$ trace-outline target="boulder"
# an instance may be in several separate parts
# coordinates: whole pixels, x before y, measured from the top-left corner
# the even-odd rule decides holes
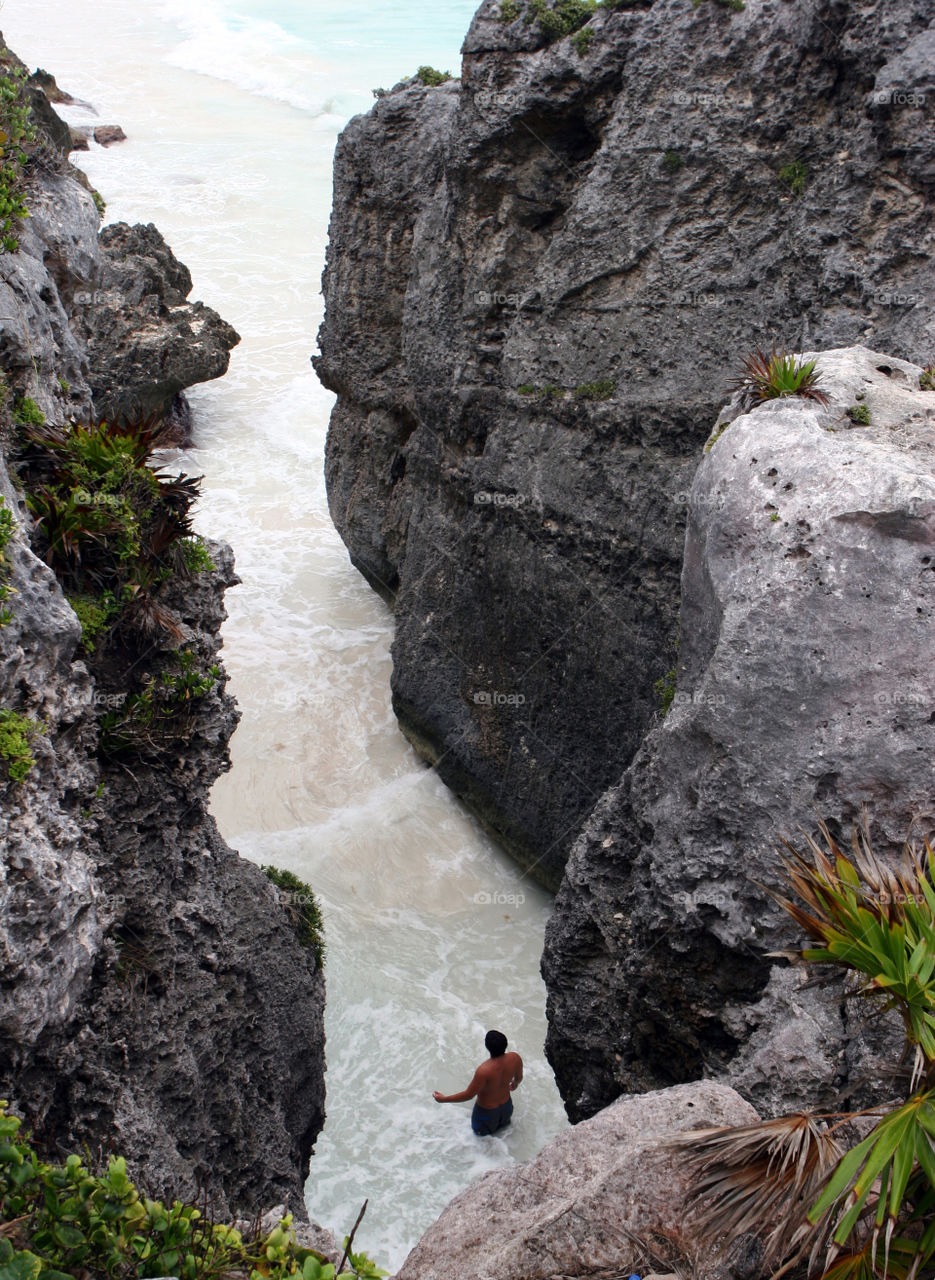
[[[516,22],[502,22],[500,0],[484,0],[465,40],[460,78],[433,88],[403,82],[347,126],[338,144],[318,375],[336,394],[325,468],[332,516],[356,566],[394,603],[393,700],[404,733],[530,874],[557,889],[568,852],[601,794],[621,779],[659,706],[653,685],[675,664],[679,578],[691,475],[739,359],[757,343],[828,349],[861,342],[923,365],[935,355],[934,225],[929,212],[935,143],[930,105],[932,12],[925,0],[751,2],[740,12],[713,1],[666,0],[598,9],[588,22],[589,41],[550,38],[523,1]]]
[[[689,1208],[680,1152],[667,1145],[674,1136],[699,1127],[748,1124],[757,1120],[756,1112],[731,1089],[712,1082],[701,1082],[635,1097],[622,1098],[591,1119],[557,1136],[532,1161],[487,1173],[458,1195],[414,1248],[398,1273],[398,1280],[443,1280],[462,1275],[481,1280],[551,1280],[555,1277],[619,1276],[651,1270],[649,1262],[692,1267],[691,1274],[713,1274],[715,1257],[693,1237],[694,1212]],[[726,1266],[716,1272],[725,1280],[747,1274],[742,1265]]]
[[[815,830],[819,813],[846,843],[865,806],[876,849],[895,856],[909,835],[933,834],[932,763],[935,744],[935,392],[920,390],[921,367],[860,347],[816,354],[829,405],[798,398],[772,399],[745,413],[739,397],[719,415],[690,492],[681,597],[681,636],[675,696],[617,786],[604,795],[575,846],[546,934],[543,970],[548,989],[548,1053],[572,1119],[592,1114],[621,1093],[707,1076],[727,1079],[764,1114],[834,1102],[873,1087],[878,1048],[891,1060],[900,1038],[871,1047],[862,1040],[861,1017],[769,955],[802,940],[766,891],[782,887],[779,841]]]
[[[96,126],[93,131],[94,140],[101,146],[105,148],[115,144],[126,140],[127,136],[122,128],[117,125]]]

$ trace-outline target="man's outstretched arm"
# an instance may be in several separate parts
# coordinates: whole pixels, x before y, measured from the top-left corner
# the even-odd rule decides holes
[[[438,1091],[433,1091],[433,1097],[435,1101],[440,1103],[451,1102],[459,1102],[469,1100],[477,1095],[480,1088],[480,1083],[476,1072],[470,1083],[466,1089],[451,1095],[444,1095]]]

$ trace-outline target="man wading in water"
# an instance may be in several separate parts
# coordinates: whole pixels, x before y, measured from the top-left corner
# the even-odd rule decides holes
[[[507,1052],[507,1039],[500,1031],[490,1030],[485,1037],[485,1045],[491,1057],[478,1067],[468,1087],[463,1091],[447,1096],[435,1090],[433,1097],[439,1103],[465,1101],[477,1097],[471,1118],[472,1130],[479,1135],[491,1135],[510,1124],[513,1108],[511,1093],[523,1079],[523,1066],[521,1057],[515,1052]]]

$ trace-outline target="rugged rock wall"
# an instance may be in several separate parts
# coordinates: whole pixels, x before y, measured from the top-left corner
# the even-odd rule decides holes
[[[212,311],[184,302],[192,282],[153,227],[110,227],[99,236],[94,199],[59,157],[52,165],[47,147],[28,170],[31,219],[22,227],[20,252],[0,255],[0,364],[9,390],[0,449],[0,495],[18,523],[0,577],[12,589],[0,629],[0,709],[35,720],[30,746],[36,763],[21,783],[7,776],[9,760],[0,758],[0,1091],[49,1145],[123,1151],[148,1190],[191,1197],[205,1187],[221,1212],[286,1203],[303,1218],[302,1182],[324,1114],[323,977],[313,952],[298,943],[291,916],[267,878],[224,845],[207,810],[209,788],[228,763],[228,741],[238,718],[221,676],[152,752],[99,754],[100,717],[173,667],[175,649],[188,650],[201,671],[216,663],[225,588],[236,581],[230,549],[216,543],[207,548],[215,568],[166,583],[158,602],[174,619],[176,634],[142,646],[115,642],[91,656],[78,649],[82,631],[53,574],[28,546],[26,510],[5,466],[13,435],[9,412],[13,395],[33,397],[51,422],[118,409],[141,412],[166,408],[182,388],[223,371],[236,336]]]
[[[706,453],[691,490],[683,576],[678,686],[672,708],[646,739],[624,779],[601,800],[574,849],[547,933],[543,969],[549,992],[548,1052],[572,1119],[590,1115],[619,1094],[713,1074],[725,1077],[764,1113],[823,1104],[873,1085],[874,1058],[860,1031],[863,1019],[767,956],[798,937],[762,886],[781,887],[778,840],[815,827],[818,812],[846,842],[865,805],[877,851],[896,854],[907,836],[933,832],[932,762],[935,744],[935,391],[920,390],[920,367],[857,347],[823,353],[817,362],[832,400],[826,409],[805,400],[776,400],[740,416],[736,403],[718,421],[730,423]],[[868,410],[869,425],[855,425],[846,411]]]
[[[393,699],[403,730],[533,875],[556,888],[569,846],[600,795],[622,775],[658,706],[652,686],[674,661],[686,497],[698,455],[738,357],[758,341],[823,348],[863,342],[924,365],[935,350],[930,201],[935,164],[932,10],[929,1],[749,0],[743,13],[709,1],[661,0],[595,14],[583,54],[570,37],[548,44],[538,23],[500,23],[498,0],[484,0],[466,39],[461,80],[428,89],[409,81],[347,127],[338,146],[319,375],[337,394],[326,461],[331,513],[356,565],[396,604]],[[573,389],[609,379],[617,388],[606,403]],[[519,394],[523,386],[556,388],[547,397]]]

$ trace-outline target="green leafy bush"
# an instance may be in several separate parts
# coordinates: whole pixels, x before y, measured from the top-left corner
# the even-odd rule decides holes
[[[448,71],[442,72],[430,66],[420,66],[416,72],[416,76],[423,85],[429,87],[436,87],[452,79],[451,75]]]
[[[292,919],[299,941],[313,951],[318,966],[322,966],[324,955],[324,925],[318,901],[311,887],[290,872],[265,864],[261,869],[275,886],[280,890],[280,900]]]
[[[664,153],[662,159],[662,166],[671,172],[677,172],[680,168],[684,167],[685,161],[683,157],[676,151],[668,148]]]
[[[778,177],[788,188],[794,196],[799,196],[804,193],[807,175],[807,168],[801,160],[794,160],[787,163],[779,170]]]
[[[111,595],[105,595],[98,598],[88,595],[72,595],[65,598],[77,616],[82,628],[82,646],[89,652],[93,652],[98,639],[120,612],[120,603]]]
[[[172,653],[170,664],[157,676],[150,675],[145,678],[141,690],[127,697],[119,709],[107,711],[101,719],[101,747],[106,755],[117,755],[129,752],[140,756],[161,754],[167,747],[189,736],[197,703],[212,691],[223,673],[219,666],[213,665],[206,669],[201,666],[197,655],[191,649]]]
[[[42,426],[45,422],[45,415],[33,399],[28,396],[14,398],[13,419],[18,426]]]
[[[593,28],[587,27],[578,30],[571,35],[572,43],[579,56],[585,56],[590,46],[591,41],[595,33]]]
[[[125,634],[146,638],[162,634],[177,638],[182,634],[173,616],[159,602],[159,589],[173,574],[186,575],[202,571],[202,556],[194,543],[190,512],[200,490],[200,478],[167,474],[151,465],[154,452],[171,442],[159,417],[141,420],[71,424],[63,428],[35,423],[22,427],[17,464],[27,489],[27,500],[39,549],[71,598],[109,601],[107,622],[118,621]]]
[[[920,376],[920,389],[924,391],[935,391],[935,365],[929,365],[923,371]]]
[[[502,0],[499,13],[499,21],[505,24],[515,21],[521,15],[521,9],[516,0]]]
[[[583,384],[576,387],[574,393],[575,398],[579,400],[598,401],[605,401],[610,399],[616,390],[616,381],[605,379]]]
[[[35,760],[31,750],[30,743],[33,736],[42,732],[42,727],[34,720],[8,708],[0,708],[0,760],[5,762],[8,781],[19,783],[23,781],[35,764]]]
[[[846,412],[852,423],[859,425],[869,425],[871,421],[871,417],[869,407],[865,404],[855,405],[849,407]]]
[[[660,700],[663,715],[667,714],[673,702],[677,687],[677,672],[674,668],[667,672],[654,683],[654,691]]]
[[[195,537],[183,539],[180,544],[186,568],[191,575],[215,571],[216,566],[212,560],[205,544],[200,537]]]
[[[808,1274],[826,1280],[875,1280],[930,1276],[935,1262],[935,853],[927,840],[921,851],[907,844],[900,864],[892,867],[873,852],[866,829],[854,832],[849,857],[822,823],[820,843],[808,836],[804,853],[787,844],[783,867],[795,897],[776,899],[815,945],[784,954],[793,961],[846,974],[850,995],[870,1005],[870,1012],[894,1011],[902,1023],[911,1077],[900,1099],[865,1112],[799,1113],[732,1129],[704,1130],[685,1137],[697,1198],[704,1205],[702,1227],[707,1238],[736,1239],[752,1230],[764,1237],[763,1267],[784,1272],[807,1260]],[[877,1118],[869,1134],[846,1149],[846,1125],[857,1118]]]
[[[24,175],[27,158],[24,148],[35,138],[26,86],[27,75],[24,69],[8,63],[0,65],[0,252],[14,252],[20,247],[15,232],[16,224],[29,216],[24,187]],[[1,56],[9,56],[9,51],[4,49]]]
[[[214,1223],[204,1207],[157,1201],[141,1195],[129,1178],[124,1157],[111,1156],[105,1173],[93,1174],[78,1155],[70,1154],[62,1165],[40,1159],[31,1141],[21,1134],[22,1120],[9,1114],[6,1102],[0,1102],[0,1276],[4,1280],[76,1280],[80,1277],[108,1277],[114,1280],[143,1280],[148,1277],[178,1276],[185,1280],[220,1280],[224,1277],[248,1277],[252,1280],[332,1280],[336,1270],[319,1252],[297,1245],[290,1214],[269,1234],[244,1235],[233,1227]],[[363,1254],[348,1253],[351,1269],[340,1271],[344,1278],[386,1276]]]
[[[525,19],[528,24],[537,21],[542,31],[551,39],[559,39],[576,31],[589,21],[598,8],[597,0],[556,0],[551,7],[546,0],[531,0]]]

